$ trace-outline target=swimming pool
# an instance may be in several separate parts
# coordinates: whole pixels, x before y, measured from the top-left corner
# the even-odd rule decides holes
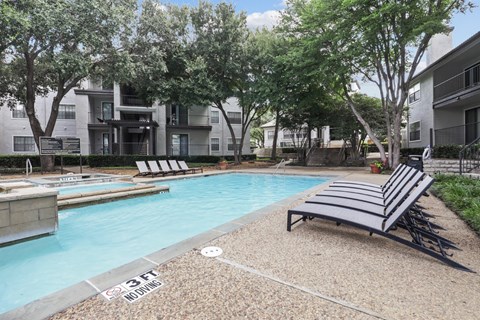
[[[135,185],[135,183],[123,182],[113,182],[111,183],[87,184],[83,184],[79,185],[62,187],[54,187],[54,189],[58,190],[60,195],[66,195],[78,193],[92,192],[96,191],[113,190],[111,189],[130,187]]]
[[[63,210],[59,212],[59,231],[55,235],[9,246],[0,249],[0,314],[46,295],[166,247],[300,192],[319,184],[326,182],[327,178],[313,177],[258,175],[248,174],[223,174],[213,176],[169,181],[170,192],[146,197],[129,199],[79,208]]]

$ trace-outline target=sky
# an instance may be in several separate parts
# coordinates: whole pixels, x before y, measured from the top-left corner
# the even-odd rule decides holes
[[[252,29],[263,26],[272,27],[278,20],[280,16],[279,11],[285,8],[285,4],[286,0],[225,0],[225,2],[233,3],[235,7],[238,11],[245,11],[247,14],[247,24]],[[460,13],[455,14],[452,18],[450,25],[454,27],[452,38],[452,44],[454,48],[475,34],[480,31],[480,0],[469,0],[476,6],[473,10],[469,11],[464,14]],[[371,96],[379,96],[378,88],[372,83],[360,83],[361,92]],[[161,2],[166,3],[170,3],[178,5],[183,5],[196,6],[199,0],[169,0]],[[417,68],[417,73],[426,67],[425,56]],[[209,0],[213,3],[221,2],[223,0]]]
[[[285,7],[285,0],[227,0],[225,1],[233,3],[238,11],[245,11],[248,15],[247,22],[250,27],[254,28],[260,26],[272,26],[279,17],[278,11]],[[468,12],[465,14],[456,14],[451,21],[451,25],[454,26],[453,37],[453,47],[457,46],[466,40],[471,36],[480,30],[480,0],[473,0],[472,2],[477,6],[472,12]],[[164,3],[174,3],[172,4],[195,6],[198,2],[198,0],[169,0]],[[213,3],[217,3],[222,0],[209,0]]]

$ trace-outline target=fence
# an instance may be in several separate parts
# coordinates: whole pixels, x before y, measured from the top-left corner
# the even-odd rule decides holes
[[[477,123],[473,123],[435,130],[435,146],[446,145],[464,145],[469,143],[474,140],[480,136],[480,122],[475,122]]]

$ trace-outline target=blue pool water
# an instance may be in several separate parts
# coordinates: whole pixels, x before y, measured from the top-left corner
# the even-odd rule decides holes
[[[58,190],[60,195],[67,195],[69,194],[80,193],[98,191],[109,190],[113,189],[118,188],[130,187],[135,185],[134,183],[122,182],[116,182],[114,183],[110,183],[88,184],[84,184],[71,186],[61,187],[55,187],[54,189]]]
[[[220,175],[163,182],[158,185],[170,185],[170,192],[161,194],[59,211],[59,230],[55,235],[0,248],[0,314],[48,294],[59,290],[193,236],[314,186],[326,182],[326,178],[310,177],[233,174]]]

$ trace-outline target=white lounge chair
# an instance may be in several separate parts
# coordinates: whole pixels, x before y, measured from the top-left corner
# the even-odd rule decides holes
[[[199,172],[203,173],[203,168],[199,167],[189,168],[185,161],[181,160],[183,161],[178,161],[178,163],[181,169],[184,170],[189,171],[193,173],[196,173],[196,171],[201,171]]]
[[[172,170],[169,166],[166,160],[159,160],[158,162],[160,165],[162,172],[164,172],[164,175],[169,173],[176,174],[176,171]]]
[[[154,160],[150,160],[152,161],[148,161],[148,165],[149,165],[152,176],[152,177],[156,175],[162,174],[163,177],[166,173],[162,170],[158,166],[157,162]]]
[[[138,176],[145,176],[151,174],[151,172],[148,168],[145,162],[146,161],[136,161],[136,165],[139,172],[133,177]]]
[[[175,173],[180,173],[178,172],[185,174],[186,174],[186,170],[180,169],[178,165],[176,160],[168,160],[168,162],[173,171],[175,171]]]

